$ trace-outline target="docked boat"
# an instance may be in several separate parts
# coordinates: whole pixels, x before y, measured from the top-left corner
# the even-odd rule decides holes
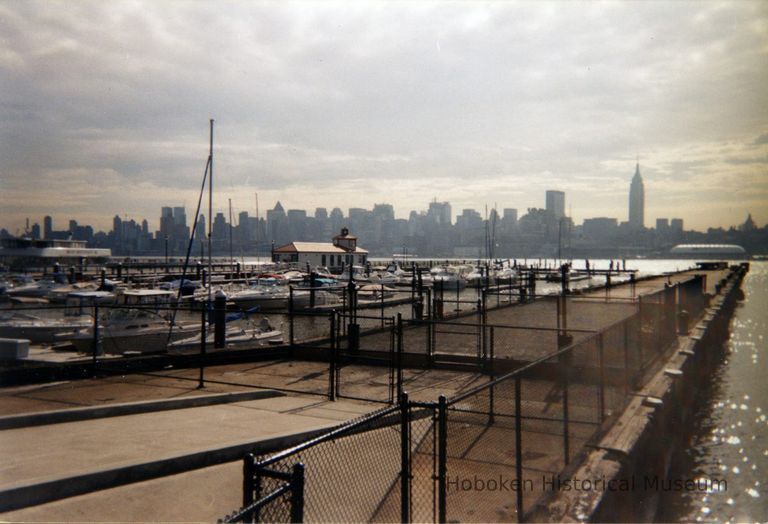
[[[283,337],[282,331],[272,327],[268,320],[265,316],[257,327],[250,326],[228,327],[226,331],[225,342],[225,349],[248,349],[260,346],[282,343]],[[201,334],[199,333],[195,336],[175,341],[168,345],[168,353],[196,353],[200,351],[201,341]],[[207,331],[206,340],[206,350],[213,351],[214,334],[212,329]]]
[[[395,289],[388,287],[383,284],[365,284],[358,288],[357,292],[358,300],[362,302],[375,302],[388,299],[393,297],[395,293]]]
[[[41,280],[24,284],[7,289],[7,294],[12,298],[48,298],[49,295],[60,288],[68,287],[68,286],[49,279]]]
[[[434,288],[438,290],[441,289],[445,290],[449,289],[454,290],[462,290],[466,288],[466,281],[461,276],[458,269],[452,266],[440,266],[431,269],[430,273],[432,278]]]
[[[311,293],[314,293],[314,306],[327,305],[339,302],[339,298],[336,294],[322,290],[310,290],[294,288],[292,292],[288,286],[267,284],[258,284],[250,288],[233,294],[227,299],[241,309],[259,308],[260,311],[267,311],[288,310],[291,306],[291,301],[294,309],[301,309],[310,307],[312,300]]]
[[[496,282],[500,284],[513,284],[517,282],[518,274],[514,268],[510,267],[502,267],[496,271],[495,276]]]
[[[168,342],[190,337],[199,332],[200,328],[198,322],[178,323],[172,326],[170,321],[151,311],[144,309],[113,309],[103,320],[99,320],[99,335],[102,352],[108,354],[121,354],[127,351],[138,351],[142,353],[155,353],[165,351]],[[94,334],[92,325],[67,333],[61,333],[54,338],[59,341],[68,341],[80,352],[89,353],[93,351]]]
[[[33,343],[50,343],[56,341],[59,334],[87,328],[94,322],[87,317],[63,319],[50,319],[19,312],[0,314],[0,338],[26,339]]]

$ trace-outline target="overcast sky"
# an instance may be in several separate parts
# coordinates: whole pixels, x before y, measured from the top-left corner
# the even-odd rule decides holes
[[[439,2],[243,2],[99,1],[41,2],[0,0],[0,226],[17,233],[27,217],[42,224],[43,214],[53,214],[55,229],[65,229],[69,217],[107,229],[113,215],[148,220],[157,229],[161,205],[185,205],[192,216],[208,152],[208,119],[215,118],[215,209],[225,211],[230,197],[235,211],[256,212],[256,192],[262,216],[278,199],[288,209],[371,207],[376,203],[393,203],[398,218],[427,207],[430,200],[451,201],[454,216],[464,209],[544,207],[545,189],[562,189],[575,223],[597,215],[627,220],[628,190],[638,156],[646,190],[646,226],[653,226],[657,217],[680,217],[693,229],[742,223],[749,211],[761,226],[768,221],[768,2]]]

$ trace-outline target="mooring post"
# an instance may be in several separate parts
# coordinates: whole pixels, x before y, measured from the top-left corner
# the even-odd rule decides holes
[[[225,324],[226,316],[226,306],[227,296],[223,290],[219,289],[215,294],[214,305],[214,348],[218,349],[226,347],[226,328]]]

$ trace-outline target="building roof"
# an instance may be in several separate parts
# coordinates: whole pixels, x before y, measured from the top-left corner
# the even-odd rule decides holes
[[[680,244],[671,248],[670,252],[679,254],[684,253],[698,254],[703,253],[736,254],[747,254],[744,248],[738,245],[730,244]]]
[[[368,251],[358,246],[353,250],[347,250],[335,245],[331,243],[313,242],[293,242],[274,249],[273,253],[314,253],[337,254],[348,254],[352,253],[357,254],[368,254]]]

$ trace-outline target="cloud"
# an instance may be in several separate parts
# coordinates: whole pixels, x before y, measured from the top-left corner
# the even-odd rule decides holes
[[[576,217],[626,215],[626,193],[638,153],[650,191],[669,180],[664,196],[649,194],[649,202],[675,200],[678,214],[699,209],[697,200],[685,201],[694,176],[697,194],[727,200],[718,181],[723,173],[750,177],[766,169],[768,21],[765,3],[546,3],[228,2],[221,6],[202,2],[116,2],[9,2],[0,4],[0,59],[0,187],[13,187],[13,202],[5,191],[0,196],[0,226],[49,213],[79,216],[85,206],[73,204],[79,197],[93,207],[108,172],[110,188],[123,188],[122,211],[156,222],[160,205],[194,201],[208,152],[208,118],[216,118],[216,198],[250,210],[256,191],[262,200],[279,198],[296,208],[365,206],[388,200],[400,215],[425,207],[433,196],[453,201],[455,210],[498,202],[499,207],[542,207],[546,188],[563,189]],[[39,190],[53,175],[71,180],[61,200],[39,198]],[[114,211],[99,203],[103,216],[94,225],[108,228]],[[703,217],[726,226],[739,212]],[[69,187],[82,187],[83,194],[68,194]]]

